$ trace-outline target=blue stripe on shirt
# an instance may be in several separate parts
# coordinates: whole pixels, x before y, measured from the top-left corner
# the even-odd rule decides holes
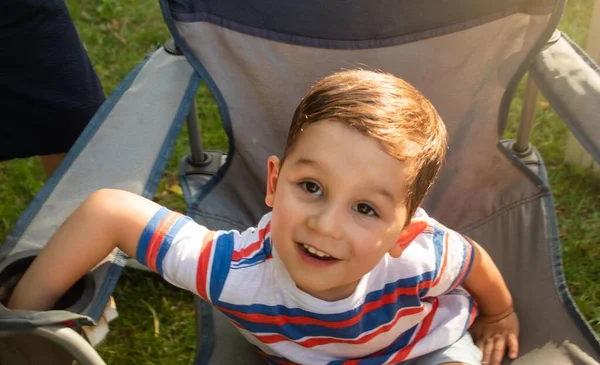
[[[293,317],[308,317],[323,321],[341,321],[350,319],[356,315],[364,305],[380,300],[386,294],[392,293],[399,288],[408,288],[417,286],[420,283],[431,279],[434,272],[427,272],[420,275],[407,278],[403,278],[391,283],[386,284],[382,289],[373,291],[366,295],[364,303],[359,307],[341,313],[327,314],[316,313],[297,308],[290,308],[280,305],[271,306],[262,304],[238,305],[228,303],[226,308],[246,313],[257,313],[271,316],[278,315],[285,311],[286,315]]]
[[[231,266],[232,269],[240,269],[253,266],[260,263],[264,262],[271,253],[272,252],[271,248],[270,237],[268,237],[261,243],[261,248],[254,253],[254,255],[248,258],[245,258],[239,261],[235,262],[232,261]]]
[[[294,317],[305,317],[329,323],[349,320],[360,314],[364,306],[382,299],[385,294],[393,293],[396,289],[404,287],[413,287],[428,279],[433,274],[429,271],[428,275],[422,275],[406,279],[401,279],[394,283],[387,284],[384,289],[367,294],[365,303],[354,309],[340,313],[328,314],[315,313],[296,308],[288,308],[282,305],[272,306],[260,304],[244,305],[236,305],[228,303],[218,303],[221,308],[241,313],[238,317],[235,313],[224,313],[229,317],[239,323],[246,329],[256,334],[265,333],[276,333],[292,339],[299,339],[304,337],[308,334],[312,336],[331,336],[339,338],[351,339],[388,323],[393,320],[400,309],[417,308],[421,306],[421,301],[419,295],[398,295],[395,301],[384,305],[364,314],[361,320],[353,324],[340,328],[332,328],[318,324],[287,324],[281,325],[274,323],[266,323],[247,320],[241,316],[250,316],[254,314],[275,317],[279,316]]]
[[[229,272],[232,254],[233,254],[234,244],[234,236],[238,232],[220,232],[213,242],[214,249],[213,247],[212,269],[210,273],[210,286],[209,288],[211,301],[215,304],[220,303],[219,300],[222,290]]]
[[[369,355],[364,357],[360,359],[357,365],[378,365],[385,364],[389,357],[399,351],[406,347],[409,343],[420,324],[417,324],[400,335],[387,348],[383,349],[379,355]],[[328,365],[342,365],[349,360],[346,359],[344,360],[340,360],[329,362]]]
[[[155,214],[148,223],[144,229],[139,239],[136,251],[136,258],[142,265],[147,266],[146,258],[148,246],[157,227],[164,217],[172,211],[164,207],[161,207]]]
[[[434,281],[439,277],[440,271],[441,266],[444,255],[444,241],[446,232],[438,227],[434,226],[433,236],[432,239],[433,247],[435,254],[435,273],[433,277]]]

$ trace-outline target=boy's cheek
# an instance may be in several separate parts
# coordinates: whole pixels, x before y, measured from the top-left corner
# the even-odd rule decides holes
[[[293,221],[298,221],[306,213],[307,209],[305,204],[297,199],[293,197],[287,197],[283,198],[279,195],[275,204],[272,210],[274,215],[276,215],[284,220],[288,223],[290,223]]]

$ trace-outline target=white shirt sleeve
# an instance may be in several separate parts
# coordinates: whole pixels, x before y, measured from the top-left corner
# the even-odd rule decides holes
[[[263,239],[268,229],[268,217],[261,219],[261,224],[267,226],[261,229],[250,228],[241,233],[237,231],[212,231],[194,222],[191,218],[171,211],[166,208],[161,208],[150,221],[145,228],[139,240],[136,255],[137,260],[152,270],[159,273],[166,281],[178,287],[191,291],[210,303],[218,300],[232,266],[249,265],[255,260],[259,260],[264,252],[261,248]]]

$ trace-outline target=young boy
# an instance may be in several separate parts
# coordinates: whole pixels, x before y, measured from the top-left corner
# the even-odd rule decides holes
[[[434,221],[419,207],[446,157],[446,130],[432,104],[409,84],[389,74],[358,70],[336,73],[316,83],[295,111],[283,158],[268,157],[266,203],[272,209],[255,227],[242,232],[211,231],[182,216],[141,197],[123,191],[101,190],[91,195],[62,225],[19,283],[8,306],[15,309],[50,310],[59,296],[117,246],[175,285],[194,292],[226,314],[245,337],[260,349],[270,363],[335,364],[499,364],[507,348],[511,359],[518,355],[518,322],[507,287],[490,257],[478,244]],[[476,344],[466,330],[470,328]]]

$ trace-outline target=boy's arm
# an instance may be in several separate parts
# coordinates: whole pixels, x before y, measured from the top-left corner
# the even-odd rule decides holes
[[[158,204],[134,194],[117,190],[104,189],[90,195],[70,216],[56,232],[25,274],[17,286],[8,304],[8,308],[27,310],[50,310],[55,303],[75,282],[92,269],[116,247],[132,257],[136,257],[136,251],[141,234],[148,223],[160,208]]]
[[[516,358],[518,354],[518,345],[519,325],[518,320],[514,311],[512,297],[499,270],[485,250],[475,242],[471,241],[475,252],[473,263],[469,274],[461,285],[472,295],[479,307],[480,314],[471,329],[475,342],[482,350],[484,355],[483,361],[491,365],[500,364],[508,347],[510,359]]]

